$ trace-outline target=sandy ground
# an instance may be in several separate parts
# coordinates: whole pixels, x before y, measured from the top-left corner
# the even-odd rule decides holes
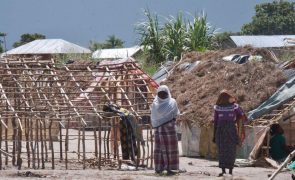
[[[217,166],[219,162],[200,158],[196,158],[180,157],[180,169],[184,169],[188,172],[172,176],[162,175],[160,176],[155,174],[153,169],[147,169],[141,168],[138,170],[131,166],[122,165],[122,170],[118,170],[117,168],[104,168],[101,170],[97,169],[97,166],[91,168],[88,163],[86,170],[83,170],[82,163],[77,161],[77,153],[78,140],[72,135],[69,144],[69,152],[68,158],[72,162],[68,164],[68,169],[72,170],[66,170],[64,161],[58,161],[59,153],[55,151],[59,151],[59,142],[54,142],[55,156],[55,166],[56,170],[51,170],[50,153],[49,154],[49,162],[46,162],[44,171],[40,169],[36,170],[28,169],[25,160],[23,163],[22,170],[18,171],[16,167],[11,166],[11,160],[8,164],[10,165],[4,167],[5,170],[0,171],[0,179],[44,179],[42,178],[51,179],[122,179],[135,179],[139,180],[148,179],[206,179],[213,180],[224,179],[216,176],[222,171]],[[240,180],[261,179],[259,180],[267,179],[268,175],[273,173],[274,169],[269,168],[249,167],[238,167],[234,169],[234,175],[233,179]],[[89,152],[87,156],[89,158],[93,156],[93,141],[91,137],[92,132],[86,132],[87,139],[90,138],[86,142],[86,150]],[[276,179],[283,180],[291,179],[292,172],[286,171],[279,174]],[[71,130],[69,134],[73,135],[77,134],[77,130]],[[179,140],[179,146],[180,154],[182,154],[181,143]],[[23,145],[23,153],[25,149],[25,145]],[[25,154],[21,155],[25,158]],[[11,153],[11,146],[10,151]]]
[[[163,176],[155,175],[153,170],[146,169],[134,170],[118,170],[114,169],[110,170],[106,169],[101,170],[95,169],[77,170],[25,170],[19,171],[15,169],[5,170],[1,171],[1,175],[0,179],[36,179],[40,178],[53,179],[127,179],[183,179],[204,179],[213,180],[224,179],[221,177],[217,177],[220,170],[217,166],[217,162],[198,158],[194,158],[180,157],[180,167],[186,169],[188,172],[171,176],[161,175]],[[232,179],[239,180],[267,179],[268,175],[274,172],[274,169],[267,168],[249,167],[238,167],[234,169],[234,175]],[[292,171],[284,171],[277,176],[276,179],[281,180],[285,180],[291,179]],[[34,174],[29,174],[30,177],[25,177],[24,174],[28,171],[32,172]],[[35,175],[40,177],[34,177]]]

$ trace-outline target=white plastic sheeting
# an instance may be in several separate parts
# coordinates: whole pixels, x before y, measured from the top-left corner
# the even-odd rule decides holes
[[[88,49],[69,42],[62,39],[41,39],[39,40],[35,40],[11,50],[6,52],[6,53],[10,55],[25,54],[81,54],[86,53],[90,54],[92,52]]]
[[[92,58],[97,59],[119,59],[131,57],[133,56],[142,49],[140,46],[133,46],[135,47],[125,48],[107,49],[101,49],[97,50],[92,54]]]
[[[280,47],[291,46],[295,46],[295,35],[271,35],[267,36],[259,35],[257,36],[230,36],[230,37],[237,46],[241,46],[250,45],[254,47],[260,48],[265,47],[265,48],[270,47]]]
[[[183,156],[194,157],[200,156],[200,152],[199,148],[200,144],[201,128],[197,127],[198,126],[194,127],[186,125],[181,125],[181,136],[182,154]]]
[[[241,147],[238,147],[237,152],[237,158],[248,159],[249,156],[252,150],[260,137],[263,133],[265,128],[265,126],[255,126],[253,127],[247,127],[245,128],[245,132],[246,136],[244,141]]]

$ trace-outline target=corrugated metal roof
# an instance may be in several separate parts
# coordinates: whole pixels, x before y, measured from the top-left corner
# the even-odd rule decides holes
[[[131,57],[138,52],[142,48],[139,46],[135,46],[130,48],[126,48],[108,49],[103,49],[97,50],[92,54],[92,58],[97,59],[119,59]]]
[[[38,40],[35,40],[29,43],[23,45],[11,50],[6,52],[8,54],[12,54],[10,55],[17,54],[75,54],[90,53],[92,52],[88,49],[69,42],[62,39],[42,39]]]
[[[261,35],[257,36],[230,36],[230,37],[237,46],[241,46],[250,45],[254,47],[260,47],[258,48],[267,47],[280,47],[291,46],[295,46],[295,35],[272,35],[266,36]]]

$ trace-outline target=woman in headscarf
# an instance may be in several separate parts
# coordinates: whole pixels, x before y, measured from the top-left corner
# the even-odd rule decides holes
[[[176,117],[179,113],[179,111],[176,100],[172,98],[169,89],[166,85],[161,85],[157,90],[157,95],[154,100],[152,105],[151,114],[151,122],[154,129],[155,127],[155,138],[154,159],[155,169],[156,173],[162,173],[165,169],[167,172],[167,174],[174,174],[173,170],[179,170],[179,161],[178,142],[176,130]]]
[[[221,176],[226,173],[225,169],[229,169],[229,174],[233,175],[232,174],[236,157],[236,146],[240,144],[240,140],[236,126],[237,120],[244,118],[245,116],[240,106],[236,103],[236,99],[232,96],[224,89],[220,94],[214,107],[214,131],[213,142],[215,142],[218,148],[219,167],[222,169],[222,173],[218,174]]]

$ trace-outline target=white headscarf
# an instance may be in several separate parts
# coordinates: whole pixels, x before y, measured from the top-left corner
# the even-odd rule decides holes
[[[180,113],[178,108],[176,100],[172,98],[168,87],[165,85],[161,85],[157,90],[157,94],[162,91],[166,92],[168,95],[169,96],[165,99],[162,99],[157,95],[154,100],[152,105],[151,114],[151,122],[153,127],[155,128],[160,126],[171,120],[177,116]]]

